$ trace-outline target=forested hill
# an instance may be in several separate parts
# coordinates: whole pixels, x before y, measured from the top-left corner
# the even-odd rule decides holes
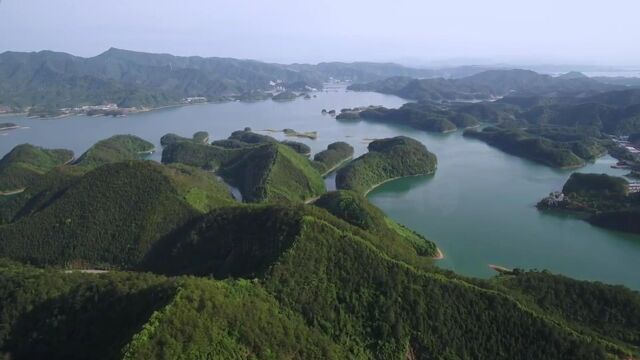
[[[192,56],[186,57],[138,52],[112,48],[94,57],[84,58],[54,51],[26,52],[5,52],[0,55],[0,105],[8,106],[15,111],[22,111],[34,107],[40,111],[85,105],[96,105],[113,102],[121,107],[152,107],[177,103],[188,97],[206,97],[209,101],[264,98],[266,91],[286,89],[296,91],[305,91],[311,88],[321,88],[324,81],[335,79],[364,82],[377,80],[392,76],[434,77],[433,70],[416,69],[394,64],[362,63],[323,63],[316,65],[297,64],[287,65],[229,58]]]
[[[489,70],[458,79],[433,78],[429,79],[413,79],[409,77],[398,76],[363,84],[353,84],[349,89],[359,91],[374,91],[397,95],[408,99],[425,101],[464,100],[485,100],[508,95],[537,96],[582,95],[588,95],[611,90],[624,89],[624,86],[608,84],[586,77],[554,77],[528,70],[515,69],[511,70],[501,69],[499,70]]]

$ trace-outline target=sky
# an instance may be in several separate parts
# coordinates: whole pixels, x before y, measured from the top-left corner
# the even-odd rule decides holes
[[[528,64],[577,64],[627,66],[640,65],[640,0],[539,0],[533,1],[511,0],[339,0],[226,0],[0,0],[0,51],[32,51],[47,50],[62,51],[81,56],[94,56],[112,47],[141,51],[189,55],[232,57],[287,63],[296,62],[316,63],[322,61],[392,61],[414,65],[443,64],[447,65],[511,63]]]

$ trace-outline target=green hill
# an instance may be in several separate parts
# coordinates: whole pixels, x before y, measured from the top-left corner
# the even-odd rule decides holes
[[[624,287],[575,280],[561,275],[553,275],[545,271],[541,272],[530,271],[528,272],[518,272],[517,276],[502,276],[498,278],[498,283],[508,288],[541,310],[579,329],[596,337],[602,337],[614,342],[633,344],[636,348],[640,347],[640,298],[637,293]]]
[[[563,187],[563,193],[568,194],[573,194],[595,196],[626,196],[628,192],[628,183],[624,178],[612,176],[605,174],[591,174],[573,173]]]
[[[116,135],[107,139],[99,141],[90,148],[83,154],[82,154],[74,164],[91,168],[105,164],[114,162],[139,159],[144,155],[154,151],[154,145],[147,141],[132,135]]]
[[[174,143],[187,141],[191,141],[200,144],[205,144],[209,141],[209,136],[208,132],[203,131],[199,131],[193,134],[192,138],[183,137],[173,133],[168,133],[161,137],[160,142],[163,147]]]
[[[40,201],[41,192],[29,200],[12,223],[0,227],[0,255],[36,264],[90,267],[130,267],[136,265],[152,245],[201,213],[222,205],[229,205],[234,203],[228,189],[209,174],[200,170],[181,165],[165,166],[151,162],[129,161],[100,166],[78,178],[69,177],[66,184],[64,180],[57,182],[58,189],[44,193],[46,201]],[[33,202],[38,204],[35,208]]]
[[[287,146],[279,144],[264,144],[249,151],[240,159],[220,169],[219,174],[239,188],[243,195],[243,200],[250,202],[271,201],[304,201],[319,195],[326,190],[322,178],[307,159]]]
[[[222,147],[218,145],[219,141],[214,141],[212,145],[203,145],[186,142],[180,142],[172,144],[164,148],[162,158],[162,163],[182,163],[215,171],[228,182],[239,188],[245,202],[278,201],[304,201],[319,195],[325,191],[324,183],[320,175],[309,160],[304,156],[298,153],[288,144],[281,144],[271,137],[253,133],[249,131],[236,131],[226,140],[234,143],[229,146]]]
[[[294,141],[287,140],[280,142],[284,145],[288,146],[293,149],[297,153],[305,156],[309,156],[311,151],[311,148],[307,145],[303,143]]]
[[[313,204],[326,210],[335,216],[353,225],[373,233],[389,242],[388,246],[384,250],[388,253],[392,254],[395,252],[400,251],[411,252],[406,247],[412,247],[417,255],[424,256],[434,257],[438,255],[438,251],[436,245],[419,234],[414,232],[390,219],[379,209],[373,205],[363,196],[352,191],[344,190],[325,193],[318,199]]]
[[[464,136],[481,140],[505,152],[531,160],[548,166],[562,168],[570,168],[584,166],[585,160],[574,153],[570,147],[564,145],[545,138],[532,135],[520,130],[502,129],[492,127],[488,127],[480,131],[470,130],[464,131]]]
[[[176,359],[183,354],[221,358],[375,358],[379,359],[442,357],[446,358],[555,359],[592,359],[627,358],[638,355],[636,329],[639,294],[622,288],[604,288],[595,283],[568,284],[579,300],[567,295],[567,286],[545,286],[545,292],[481,280],[469,280],[415,263],[416,259],[399,252],[392,254],[384,250],[385,237],[341,221],[324,210],[311,206],[246,206],[219,208],[186,226],[173,237],[161,241],[146,258],[145,268],[174,275],[179,274],[213,275],[221,280],[180,276],[170,278],[135,273],[67,274],[54,270],[38,270],[0,261],[0,301],[3,305],[0,350],[31,359],[47,352],[63,358],[136,359]],[[609,315],[594,313],[590,306],[605,301]],[[542,295],[554,301],[540,301],[533,297]],[[76,331],[87,327],[88,331],[70,337]],[[623,320],[615,314],[624,314],[631,319]]]
[[[323,176],[333,171],[342,164],[353,157],[354,151],[352,146],[344,142],[334,142],[336,143],[329,144],[326,150],[321,151],[314,155],[313,165]]]
[[[0,193],[16,191],[27,187],[50,170],[58,166],[65,164],[73,159],[73,152],[69,150],[59,149],[50,150],[28,144],[23,144],[15,147],[0,160]]]
[[[336,185],[338,189],[353,190],[360,193],[366,193],[377,185],[394,178],[417,175],[431,174],[436,170],[437,162],[436,156],[428,151],[424,145],[413,139],[402,136],[372,141],[368,146],[369,152],[361,156],[339,170],[336,177]]]
[[[391,255],[382,249],[383,235],[377,236],[370,232],[359,230],[327,214],[308,207],[285,207],[259,206],[218,210],[206,216],[188,232],[174,240],[163,253],[170,256],[157,258],[156,269],[162,269],[164,264],[174,264],[178,267],[167,270],[169,274],[194,273],[200,275],[213,275],[217,278],[242,277],[253,279],[275,297],[281,305],[301,315],[307,324],[325,334],[352,357],[375,358],[398,358],[410,353],[419,358],[436,353],[462,358],[486,358],[605,359],[605,351],[620,355],[631,352],[633,342],[627,340],[615,343],[565,319],[556,320],[554,313],[560,307],[542,310],[526,301],[517,301],[507,289],[497,290],[489,283],[474,279],[474,284],[458,278],[414,266],[414,260],[399,253]],[[254,320],[244,328],[252,328],[261,323]],[[633,300],[639,299],[638,293],[628,292]],[[612,318],[604,323],[616,324]],[[559,290],[553,295],[563,296]],[[624,306],[614,311],[624,311]],[[236,316],[232,311],[226,316]]]
[[[591,174],[573,173],[563,186],[562,195],[552,194],[538,203],[537,207],[541,210],[553,209],[566,211],[581,212],[586,214],[585,220],[593,225],[620,231],[640,234],[639,218],[640,212],[640,193],[629,192],[629,183],[624,178],[602,174]]]

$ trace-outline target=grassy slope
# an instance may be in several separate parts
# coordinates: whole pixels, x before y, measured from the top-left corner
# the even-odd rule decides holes
[[[147,161],[131,161],[101,166],[89,172],[60,193],[55,195],[49,202],[32,215],[20,218],[16,222],[0,227],[0,237],[4,239],[0,244],[0,251],[3,255],[40,264],[91,266],[132,266],[138,262],[154,242],[167,235],[200,213],[216,206],[234,204],[225,186],[202,171],[182,166],[168,167]]]
[[[48,171],[69,161],[73,158],[73,154],[70,150],[58,149],[53,150],[45,149],[27,144],[23,144],[17,146],[0,160],[0,192],[7,192],[28,187],[33,182]]]

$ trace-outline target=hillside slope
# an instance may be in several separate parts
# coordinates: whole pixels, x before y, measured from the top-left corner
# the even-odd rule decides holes
[[[16,191],[27,187],[47,172],[55,167],[65,164],[73,159],[73,152],[69,150],[59,149],[50,150],[28,144],[23,144],[15,147],[0,160],[0,193]]]
[[[154,243],[198,215],[215,207],[234,203],[226,187],[208,174],[196,169],[180,166],[165,166],[150,162],[132,161],[105,165],[97,168],[78,178],[71,178],[68,184],[59,184],[56,194],[35,209],[28,209],[29,215],[18,217],[14,222],[0,227],[0,255],[37,264],[89,267],[130,267],[136,264]]]

